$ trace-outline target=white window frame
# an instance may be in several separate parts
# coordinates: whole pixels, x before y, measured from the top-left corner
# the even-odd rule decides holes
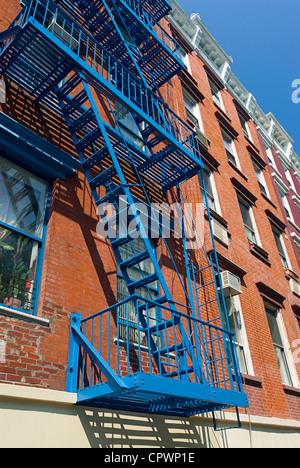
[[[296,193],[297,193],[294,183],[294,182],[290,173],[290,169],[288,169],[285,173],[287,179],[290,185],[290,188]]]
[[[291,269],[291,265],[290,261],[285,245],[283,238],[282,232],[281,232],[272,225],[271,225],[273,233],[275,232],[276,233],[279,235],[279,241],[281,245],[284,255],[287,266],[285,267],[282,262],[283,267],[283,268],[287,269],[285,268]],[[278,253],[282,261],[282,257],[279,251],[278,252]],[[278,248],[276,244],[277,249],[278,251]]]
[[[254,376],[254,371],[251,356],[248,339],[242,310],[241,305],[240,299],[238,295],[234,296],[230,296],[230,310],[226,310],[229,316],[231,313],[231,309],[234,307],[237,312],[238,310],[240,322],[240,336],[241,342],[236,341],[235,336],[234,339],[237,344],[236,346],[241,346],[243,349],[245,361],[247,368],[247,375],[251,375]],[[234,319],[235,325],[237,327],[236,319]],[[242,368],[240,372],[243,372]]]
[[[216,105],[225,113],[227,113],[226,112],[222,96],[220,89],[209,79],[209,83],[213,100]]]
[[[282,311],[277,307],[270,303],[264,300],[264,307],[266,307],[272,311],[276,314],[275,316],[280,336],[282,343],[286,361],[289,373],[291,378],[292,386],[295,388],[299,388],[300,384],[299,381],[292,356],[292,350],[290,346],[286,331],[284,324],[282,315]],[[289,383],[282,380],[282,385],[290,385]],[[272,339],[272,343],[274,347],[274,344]]]
[[[217,214],[222,215],[221,210],[218,194],[215,183],[213,172],[210,168],[205,165],[205,171],[209,180],[211,188],[215,206],[215,210],[214,210]],[[200,189],[202,194],[202,190],[203,190],[201,185],[202,183],[201,174],[199,174]]]
[[[294,224],[294,220],[289,203],[285,192],[277,185],[279,192],[280,197],[282,201],[288,220],[292,221]]]
[[[180,46],[181,55],[181,59],[184,65],[188,72],[192,75],[191,64],[190,65],[189,54],[181,47]]]
[[[273,168],[278,172],[278,171],[275,161],[271,148],[269,147],[270,148],[265,148],[266,150],[267,156],[270,163]]]
[[[255,245],[258,245],[259,247],[263,247],[262,246],[259,234],[255,220],[255,218],[253,212],[252,205],[243,198],[239,196],[238,197],[239,204],[241,202],[243,205],[248,207],[249,211],[250,218],[252,225],[252,227],[248,226],[245,225],[243,218],[242,219],[245,228],[245,232],[247,227],[253,231],[256,239]],[[249,240],[248,236],[247,236],[248,240]],[[247,235],[247,233],[246,231],[246,235]],[[240,205],[239,208],[240,210]],[[241,215],[242,217],[242,212]]]
[[[222,136],[225,149],[228,160],[232,162],[239,170],[241,170],[241,168],[237,152],[233,138],[224,130],[221,127]],[[232,161],[231,161],[229,157],[228,158],[227,150],[232,155],[236,162],[236,164]],[[231,141],[229,141],[225,140],[227,139]]]
[[[204,135],[204,129],[201,115],[200,111],[199,102],[198,102],[186,91],[184,87],[182,87],[185,109],[197,120],[198,124],[197,126],[195,122],[195,127],[199,128]]]
[[[251,141],[253,142],[252,137],[247,120],[238,112],[239,119],[245,136]]]
[[[264,193],[270,200],[270,195],[268,189],[263,172],[263,171],[253,160],[253,164],[257,180],[259,184],[260,185],[264,188],[265,192],[260,188],[261,192]]]

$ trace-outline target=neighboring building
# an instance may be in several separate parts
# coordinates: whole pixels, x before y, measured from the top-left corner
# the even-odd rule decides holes
[[[8,6],[0,1],[2,20],[0,38],[0,72],[4,76],[6,100],[0,109],[0,342],[1,446],[50,447],[182,447],[188,449],[204,447],[300,447],[300,269],[299,160],[292,147],[293,142],[272,114],[265,115],[254,98],[231,72],[232,61],[209,32],[197,14],[189,18],[176,2],[157,1],[117,0],[110,11],[105,2],[38,1],[22,2],[15,0]],[[178,202],[186,214],[176,226],[176,210],[169,226],[168,206]],[[188,238],[188,226],[194,228],[188,208],[192,207],[195,225],[203,227],[196,238]],[[238,424],[237,413],[243,426],[232,430]],[[105,231],[98,215],[110,229]],[[190,241],[198,248],[187,249]],[[196,211],[203,202],[205,211]],[[133,203],[142,203],[136,211]],[[142,232],[142,240],[133,235]]]

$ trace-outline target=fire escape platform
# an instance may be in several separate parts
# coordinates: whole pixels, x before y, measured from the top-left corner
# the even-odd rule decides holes
[[[131,33],[137,44],[142,44],[141,51],[143,58],[140,67],[146,77],[149,72],[159,88],[177,74],[185,67],[181,60],[181,55],[179,46],[173,39],[159,24],[155,24],[155,19],[144,11],[137,1],[134,6],[130,7],[133,3],[131,0],[117,0],[116,3],[117,8],[115,9],[116,13],[121,19],[126,21]],[[132,10],[135,6],[136,11]]]
[[[66,51],[64,52],[52,39],[51,35],[47,38],[44,33],[48,31],[40,25],[35,19],[30,18],[27,23],[18,32],[1,55],[0,72],[35,99],[41,99],[42,96],[45,103],[55,111],[60,113],[55,93],[50,91],[56,83],[59,83],[74,66],[74,60],[72,60]]]
[[[187,125],[173,114],[154,94],[149,93],[149,103],[143,101],[143,110],[132,95],[124,96],[116,83],[110,81],[91,67],[85,57],[81,57],[34,18],[29,17],[21,29],[12,30],[12,38],[10,42],[1,54],[0,72],[24,90],[38,102],[42,101],[54,111],[61,113],[54,88],[76,67],[83,69],[86,74],[91,85],[100,91],[109,93],[129,107],[131,111],[138,115],[141,121],[146,122],[147,127],[158,147],[160,142],[166,146],[151,157],[136,147],[135,154],[139,159],[138,170],[159,184],[165,191],[197,174],[203,168],[203,164],[196,154],[194,146],[196,137]],[[120,144],[118,151],[119,157],[126,156],[126,150]],[[144,98],[145,94],[141,84],[133,81]],[[146,112],[148,108],[153,111],[154,105],[156,110],[154,115],[149,116]],[[81,107],[78,111],[79,115],[87,109]],[[135,80],[133,76],[127,79]]]
[[[155,20],[157,22],[168,14],[169,14],[172,9],[171,5],[168,1],[164,0],[154,0],[149,2],[148,0],[141,0],[140,2],[142,6],[146,11],[150,13]],[[131,2],[135,0],[130,0]]]
[[[117,390],[110,387],[108,383],[104,383],[78,391],[78,397],[77,404],[83,405],[125,410],[131,411],[187,417],[208,412],[220,410],[237,406],[248,407],[247,396],[243,393],[236,393],[236,392],[180,380],[138,372],[122,379],[124,384],[124,388]]]
[[[180,48],[171,36],[158,24],[159,20],[172,9],[166,1],[148,2],[137,0],[115,0],[111,6],[113,12],[119,19],[119,25],[126,25],[136,44],[142,45],[141,51],[142,57],[134,44],[126,43],[131,49],[132,54],[139,65],[144,76],[152,88],[154,81],[159,88],[177,73],[184,68],[181,58]],[[120,37],[115,25],[106,7],[105,2],[92,0],[81,1],[74,11],[74,5],[70,5],[70,0],[62,0],[57,2],[61,8],[62,6],[73,18],[75,13],[81,25],[85,29],[88,24],[95,39],[118,60],[124,64],[133,73],[137,72],[132,63],[132,58]]]
[[[136,195],[146,199],[146,212],[151,203],[142,175],[161,185],[164,192],[199,173],[205,186],[196,132],[169,107],[147,84],[145,80],[130,72],[119,57],[114,57],[96,37],[96,32],[102,33],[102,18],[97,22],[98,11],[104,8],[110,19],[109,29],[116,44],[121,37],[115,33],[115,21],[105,2],[98,0],[80,0],[69,16],[58,4],[72,8],[71,1],[32,0],[26,2],[22,11],[8,30],[0,34],[0,73],[29,94],[37,105],[41,103],[64,118],[104,227],[116,222],[120,230],[107,229],[108,239],[129,295],[117,303],[88,317],[72,313],[67,372],[67,391],[78,395],[78,404],[106,408],[185,417],[238,406],[247,407],[248,403],[243,387],[234,340],[226,313],[225,299],[219,295],[220,274],[215,247],[209,257],[205,252],[196,260],[190,258],[184,228],[181,235],[188,286],[187,291],[161,228],[163,221],[154,213],[150,213],[157,222],[156,227],[168,251],[168,256],[182,286],[187,302],[181,303],[175,300],[154,247],[143,223],[143,212],[137,207]],[[153,28],[171,7],[165,0],[119,0],[119,4],[142,8],[153,18]],[[130,114],[137,128],[138,143],[130,142],[116,104]],[[98,92],[105,103],[110,119],[108,124],[100,113]],[[82,9],[82,18],[90,17],[92,23],[78,24],[75,9]],[[111,217],[103,207],[104,200],[113,204],[115,212]],[[155,64],[155,45],[149,43],[150,62]],[[182,205],[183,195],[178,186],[177,191],[178,202]],[[122,47],[131,56],[128,43],[123,41]],[[184,213],[181,209],[181,226],[185,226]],[[134,171],[134,178],[128,173],[128,164]],[[126,223],[122,218],[124,212],[130,216]],[[210,216],[208,211],[211,235],[213,239]],[[124,21],[130,22],[129,12]],[[125,208],[120,204],[126,198]]]

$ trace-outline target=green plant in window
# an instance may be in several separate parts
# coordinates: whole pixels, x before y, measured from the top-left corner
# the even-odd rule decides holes
[[[2,300],[6,295],[7,297],[7,290],[5,286],[2,282],[2,275],[0,275],[0,302],[2,302]]]
[[[27,268],[23,259],[23,252],[29,240],[28,238],[24,238],[21,236],[19,236],[15,253],[13,257],[11,275],[11,279],[9,287],[9,296],[15,298],[24,299],[25,289],[25,285],[26,281],[29,277],[32,272],[32,268]]]
[[[13,251],[15,250],[14,247],[9,244],[5,242],[4,243],[5,238],[9,235],[9,231],[10,230],[1,228],[0,239],[0,249],[2,249],[5,251]],[[1,204],[0,207],[1,209]]]

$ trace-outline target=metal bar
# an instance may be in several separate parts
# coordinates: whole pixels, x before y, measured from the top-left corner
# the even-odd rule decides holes
[[[67,380],[66,391],[72,393],[77,393],[78,385],[79,356],[80,348],[78,341],[76,339],[76,334],[71,325],[70,330],[69,352],[68,359]],[[72,314],[71,319],[71,323],[79,323],[80,325],[81,319],[81,314]]]
[[[77,342],[80,344],[85,351],[99,368],[101,369],[108,381],[108,384],[115,390],[126,389],[127,387],[123,381],[119,378],[95,349],[91,345],[88,340],[76,324],[72,323],[72,329],[76,337]]]

